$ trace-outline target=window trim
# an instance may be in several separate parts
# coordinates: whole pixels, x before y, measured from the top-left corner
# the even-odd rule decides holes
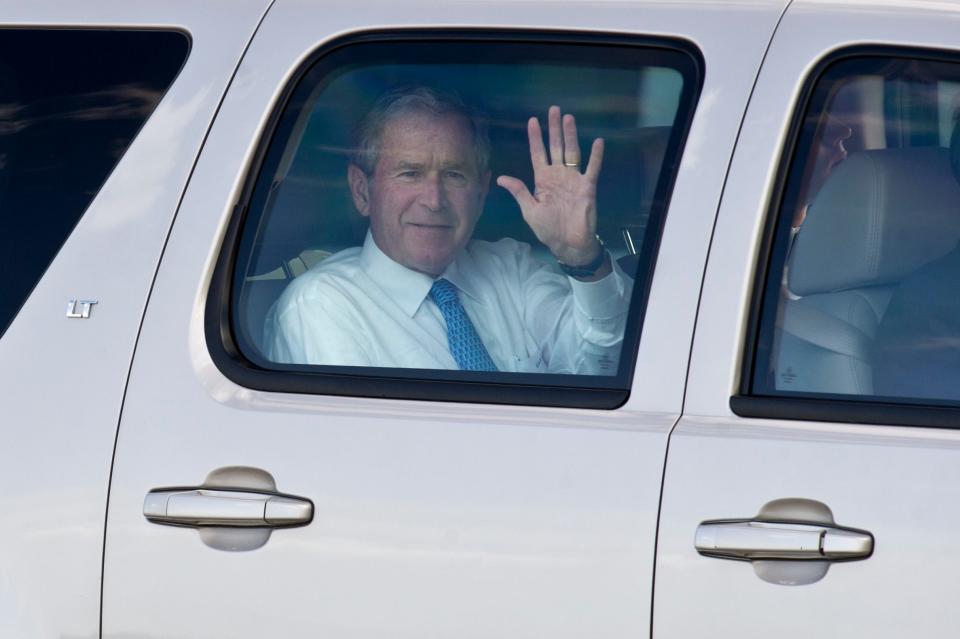
[[[599,409],[617,409],[628,400],[636,363],[638,346],[664,225],[660,224],[650,242],[650,267],[645,278],[634,283],[643,289],[631,301],[637,308],[628,320],[622,357],[631,357],[626,377],[628,388],[600,388],[587,386],[536,384],[531,373],[500,373],[501,381],[463,379],[471,372],[412,369],[386,369],[337,366],[318,370],[306,367],[263,368],[244,356],[235,340],[231,311],[233,276],[242,232],[246,223],[254,190],[279,122],[301,80],[320,59],[344,47],[360,43],[441,42],[445,41],[523,44],[603,45],[666,50],[686,55],[691,61],[690,109],[679,115],[676,157],[681,159],[704,82],[704,60],[693,43],[677,38],[556,31],[474,29],[397,29],[351,34],[322,45],[305,58],[286,83],[259,137],[251,165],[247,169],[239,201],[232,211],[206,299],[205,314],[205,334],[208,351],[215,365],[228,379],[244,387],[260,391],[342,396]],[[664,195],[661,217],[666,217],[678,171],[674,169],[660,187]],[[390,376],[390,370],[402,370],[412,377]],[[383,371],[367,375],[366,371]]]
[[[832,65],[850,59],[874,58],[919,60],[960,65],[960,51],[886,45],[857,45],[832,52],[820,60],[806,77],[792,114],[786,138],[781,154],[764,222],[757,260],[754,268],[742,351],[738,392],[729,398],[729,408],[739,417],[754,418],[947,428],[960,428],[960,406],[936,401],[887,401],[875,398],[857,399],[851,396],[822,394],[761,395],[754,393],[754,376],[761,334],[762,307],[768,280],[772,273],[774,240],[782,213],[791,166],[796,157],[804,123],[817,85]]]

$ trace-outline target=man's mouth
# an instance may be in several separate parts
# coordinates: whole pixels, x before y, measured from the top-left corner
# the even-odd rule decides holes
[[[429,229],[452,229],[454,226],[447,224],[421,223],[415,223],[409,222],[408,225],[418,228]]]

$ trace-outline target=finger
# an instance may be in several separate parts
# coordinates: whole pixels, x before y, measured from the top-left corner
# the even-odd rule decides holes
[[[554,165],[559,165],[563,163],[563,141],[561,129],[561,112],[559,106],[550,106],[548,113],[548,123],[550,154],[550,163]]]
[[[548,161],[543,141],[542,132],[538,119],[535,117],[531,117],[528,122],[528,134],[531,159],[535,173],[539,168],[547,165]]]
[[[604,150],[604,140],[601,138],[596,138],[592,145],[589,161],[584,174],[596,185],[602,165]]]
[[[521,211],[525,211],[532,206],[536,204],[536,200],[522,181],[516,178],[508,176],[499,176],[496,181],[497,184],[505,189],[514,197],[521,209]]]
[[[564,151],[563,160],[565,165],[574,165],[579,167],[581,160],[581,154],[577,134],[577,130],[574,115],[568,114],[563,116],[562,125],[563,131]]]

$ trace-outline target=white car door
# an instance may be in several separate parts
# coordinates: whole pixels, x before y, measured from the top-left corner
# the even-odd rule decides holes
[[[783,3],[746,6],[565,3],[547,7],[494,2],[373,4],[279,1],[272,7],[249,48],[201,153],[157,275],[133,366],[117,444],[109,509],[102,636],[213,637],[315,636],[638,637],[648,633],[656,524],[667,435],[680,413],[694,314],[711,228],[733,142],[760,61]],[[460,376],[454,392],[436,372],[404,386],[355,368],[293,378],[269,361],[228,378],[221,331],[232,331],[230,323],[209,325],[211,290],[229,295],[221,251],[233,251],[241,200],[264,145],[259,139],[268,123],[287,120],[271,113],[298,100],[283,91],[318,47],[345,41],[336,51],[361,51],[370,41],[393,47],[402,78],[408,55],[395,44],[444,41],[460,53],[474,45],[479,58],[505,77],[504,101],[524,90],[503,65],[523,45],[536,57],[540,40],[554,42],[563,56],[574,41],[588,59],[612,32],[628,55],[680,46],[703,79],[691,121],[676,124],[685,151],[663,171],[676,174],[658,246],[649,238],[657,268],[638,277],[636,287],[651,282],[633,374],[622,375],[621,405],[589,409],[584,389],[530,385],[530,401],[517,390],[517,375],[499,384],[501,398]],[[641,156],[618,155],[613,127],[603,170],[632,189]],[[292,498],[293,528],[266,528],[262,498],[277,505],[277,492]],[[573,84],[570,100],[590,100],[576,85],[637,72],[636,68],[610,74],[600,62],[596,76],[558,74]],[[291,261],[278,271],[234,281],[236,286],[290,277]],[[659,120],[652,106],[646,114],[628,111],[625,128]],[[239,510],[259,508],[260,527],[242,528]],[[319,123],[334,139],[345,126],[331,117]],[[182,525],[169,527],[146,520],[146,512]],[[337,153],[338,145],[320,140],[312,148]],[[355,66],[327,69],[350,78]],[[147,495],[172,486],[177,496]],[[514,135],[526,146],[522,118]],[[484,40],[496,40],[498,49],[480,47]],[[343,177],[322,184],[341,189]],[[612,247],[621,229],[604,238]],[[533,64],[517,54],[513,65]]]
[[[956,295],[929,294],[929,275],[936,270],[939,284],[954,283],[957,273],[944,268],[958,239],[956,226],[960,189],[949,160],[958,153],[955,121],[960,15],[955,5],[919,3],[885,4],[794,2],[778,28],[751,99],[720,210],[701,302],[684,414],[671,436],[659,532],[653,635],[657,639],[703,636],[756,637],[858,636],[875,638],[952,636],[960,622],[955,600],[958,565],[951,538],[960,522],[960,445],[950,331],[926,334],[908,328],[903,316],[950,327],[950,302]],[[923,368],[930,353],[952,359],[946,368]],[[906,346],[906,356],[891,367],[890,349]]]
[[[268,3],[264,0],[232,2],[228,14],[211,21],[205,9],[189,2],[129,2],[68,3],[40,0],[3,2],[0,11],[0,100],[3,104],[0,131],[0,375],[3,439],[0,449],[0,636],[24,639],[98,636],[104,529],[112,457],[124,391],[142,315],[169,228],[204,136],[231,74]]]

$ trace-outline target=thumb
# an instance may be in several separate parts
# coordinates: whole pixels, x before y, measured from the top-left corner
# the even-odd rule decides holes
[[[508,191],[514,197],[522,211],[534,205],[536,201],[524,183],[520,180],[516,178],[508,176],[499,176],[496,181],[497,184]]]

